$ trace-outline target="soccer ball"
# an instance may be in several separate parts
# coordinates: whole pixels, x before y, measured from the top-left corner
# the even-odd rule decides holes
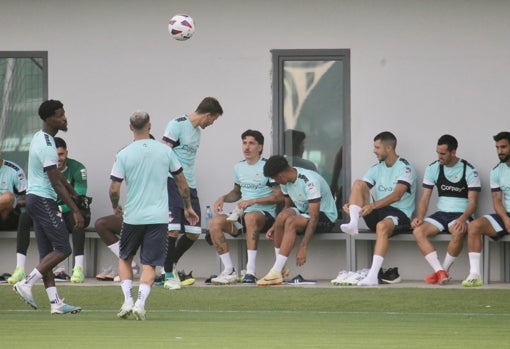
[[[191,38],[194,33],[195,29],[194,23],[193,19],[189,16],[185,14],[178,14],[170,19],[168,27],[170,35],[175,39],[181,41],[187,40]]]

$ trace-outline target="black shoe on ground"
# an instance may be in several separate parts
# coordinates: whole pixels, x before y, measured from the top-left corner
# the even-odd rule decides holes
[[[398,272],[398,267],[393,267],[395,268],[390,268],[386,270],[383,274],[381,278],[382,283],[389,284],[393,284],[401,282],[401,278]]]
[[[313,285],[317,283],[317,281],[315,280],[308,280],[304,279],[300,274],[290,280],[289,284],[294,285]]]
[[[205,280],[205,284],[210,284],[208,285],[212,284],[212,283],[211,279],[214,278],[218,277],[216,276],[218,275],[212,275],[207,279]]]
[[[242,283],[247,284],[255,284],[257,280],[257,278],[252,274],[245,274],[242,280]]]
[[[164,284],[165,278],[165,274],[160,274],[156,276],[154,281],[154,285],[156,285],[160,286]]]
[[[0,275],[0,283],[7,283],[8,278],[11,277],[11,274],[7,273],[2,273],[4,274]]]
[[[384,274],[384,272],[383,268],[380,268],[379,272],[378,273],[378,283],[381,284],[383,283],[382,279]]]
[[[183,269],[182,271],[178,271],[178,276],[181,282],[181,285],[184,286],[189,286],[194,284],[196,280],[195,279],[192,275],[192,271],[190,271],[187,275]]]
[[[57,274],[54,274],[54,277],[55,281],[63,281],[65,282],[70,281],[70,276],[63,271],[62,271]]]

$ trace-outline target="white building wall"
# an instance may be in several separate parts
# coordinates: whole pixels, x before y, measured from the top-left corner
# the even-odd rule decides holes
[[[497,162],[492,136],[502,130],[508,130],[510,51],[508,36],[510,29],[510,1],[393,1],[289,0],[257,1],[207,0],[181,1],[157,0],[145,2],[132,0],[74,1],[55,0],[39,1],[4,1],[0,2],[0,51],[49,51],[49,97],[63,100],[69,121],[69,131],[61,136],[67,140],[71,156],[85,163],[89,172],[90,195],[94,197],[93,219],[110,213],[108,194],[109,174],[116,152],[132,140],[127,118],[136,108],[146,109],[151,115],[154,136],[161,138],[165,125],[172,117],[192,111],[204,96],[217,96],[226,112],[213,127],[204,131],[197,166],[198,189],[203,206],[213,203],[217,196],[229,190],[232,185],[231,173],[233,164],[241,158],[239,134],[247,128],[260,129],[266,136],[265,156],[271,155],[271,49],[347,48],[351,50],[351,89],[352,179],[360,176],[375,160],[372,150],[372,136],[383,130],[393,131],[399,140],[397,152],[415,165],[421,178],[426,165],[435,159],[435,142],[440,135],[451,132],[460,142],[458,154],[479,167],[484,188],[481,196],[479,212],[492,212],[488,179],[488,172]],[[175,42],[167,33],[167,21],[174,13],[186,12],[195,19],[197,32],[188,42]],[[14,268],[14,244],[1,242],[0,271]],[[403,271],[403,276],[420,278],[428,269],[416,249],[410,257],[420,270]],[[393,260],[394,254],[407,256],[411,246],[390,248],[389,263],[404,266],[409,258]],[[185,255],[182,265],[200,275],[208,274],[200,269],[208,260],[192,261]],[[466,259],[457,268],[463,275],[467,270]]]

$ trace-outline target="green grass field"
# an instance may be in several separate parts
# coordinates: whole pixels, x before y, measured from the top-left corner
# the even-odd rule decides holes
[[[510,346],[510,289],[376,288],[329,288],[273,287],[269,288],[234,286],[230,287],[191,287],[178,291],[169,291],[155,286],[146,305],[148,321],[120,320],[115,316],[124,299],[119,286],[76,286],[59,284],[59,294],[72,304],[81,306],[84,310],[78,315],[50,315],[47,297],[42,285],[34,287],[34,296],[40,308],[34,311],[19,299],[8,285],[0,285],[0,323],[1,347],[10,348],[229,348],[482,348],[503,348]]]

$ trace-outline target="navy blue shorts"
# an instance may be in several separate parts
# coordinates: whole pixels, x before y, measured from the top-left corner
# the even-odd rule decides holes
[[[123,223],[120,238],[120,258],[126,260],[130,257],[135,255],[140,247],[140,260],[142,265],[159,266],[164,265],[167,252],[167,227],[165,223],[161,224],[134,225]]]
[[[325,213],[321,211],[319,215],[319,220],[316,227],[315,233],[330,233],[333,228],[335,223],[330,220]]]
[[[495,241],[499,240],[506,235],[510,233],[505,230],[505,226],[503,221],[499,215],[497,214],[492,214],[488,215],[484,215],[483,217],[487,219],[490,223],[496,232],[496,236],[492,237],[493,236],[488,236],[490,237]],[[510,212],[507,212],[507,216],[509,216],[510,218]]]
[[[448,229],[452,222],[453,222],[463,214],[463,212],[448,212],[438,211],[429,216],[424,219],[424,221],[429,223],[435,226],[440,232],[444,232],[442,231],[448,232]],[[469,218],[468,221],[472,221],[472,218]]]
[[[391,218],[395,226],[393,234],[397,234],[407,232],[411,233],[411,223],[409,218],[400,210],[391,206],[387,206],[375,209],[368,215],[364,217],[365,222],[370,230],[376,231],[376,224],[386,218]]]
[[[195,234],[201,234],[202,231],[201,226],[201,219],[194,225],[192,225],[185,219],[184,212],[184,205],[183,200],[178,190],[177,184],[173,178],[168,178],[167,184],[169,203],[169,216],[168,231],[177,231]],[[201,213],[200,204],[196,188],[190,188],[190,199],[192,207],[196,214],[201,217]]]
[[[259,212],[263,214],[265,219],[264,225],[262,229],[258,232],[262,234],[265,234],[273,225],[275,220],[273,216],[269,213],[266,211],[250,211],[253,212]],[[246,233],[246,226],[244,218],[246,216],[242,215],[243,216],[239,218],[237,222],[234,222],[234,226],[236,227],[239,232],[238,234],[233,236],[238,236],[242,233]]]
[[[319,216],[319,218],[315,229],[314,234],[321,233],[329,233],[333,228],[335,223],[330,220],[324,212],[320,211]],[[295,214],[300,215],[309,220],[311,216],[307,213],[300,212],[296,207],[292,207],[292,209],[297,213]],[[304,234],[306,229],[304,230],[296,233],[300,235]]]
[[[67,227],[58,208],[57,201],[31,194],[26,195],[26,209],[32,220],[40,257],[41,259],[54,250],[68,255],[72,252]]]

